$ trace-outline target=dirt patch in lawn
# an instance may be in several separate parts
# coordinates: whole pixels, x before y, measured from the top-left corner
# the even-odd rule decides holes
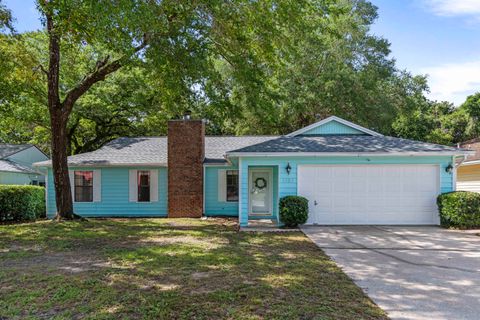
[[[125,318],[160,319],[309,319],[315,318],[346,319],[386,319],[385,313],[369,300],[337,266],[300,232],[276,234],[272,233],[239,233],[236,221],[228,219],[97,219],[86,222],[51,223],[45,222],[17,225],[0,226],[0,317],[16,319],[29,318],[35,319],[66,318],[71,319],[90,318],[113,319]]]

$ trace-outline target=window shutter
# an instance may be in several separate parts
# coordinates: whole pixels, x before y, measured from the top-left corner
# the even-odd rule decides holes
[[[129,170],[129,201],[132,202],[137,202],[138,198],[138,194],[137,177],[137,170]]]
[[[101,170],[94,170],[93,173],[93,202],[101,202]]]
[[[221,169],[219,170],[218,171],[218,201],[221,202],[226,202],[226,170],[222,169]]]
[[[152,170],[150,170],[150,201],[153,202],[158,202],[158,190],[158,170],[156,169]]]
[[[69,170],[69,175],[70,185],[71,189],[72,201],[75,202],[75,194],[74,177],[74,170]]]

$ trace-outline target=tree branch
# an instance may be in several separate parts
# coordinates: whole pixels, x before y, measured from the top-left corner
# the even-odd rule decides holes
[[[49,73],[48,72],[41,63],[40,65],[39,63],[38,69],[40,69],[48,78]]]
[[[69,91],[68,92],[63,102],[62,101],[62,106],[69,115],[75,103],[85,92],[89,90],[91,86],[100,81],[104,80],[106,76],[116,71],[122,67],[125,62],[129,57],[125,56],[112,61],[110,61],[110,56],[108,56],[96,62],[96,67],[94,71],[86,76],[84,78],[81,82]],[[139,46],[135,47],[133,54],[137,53],[147,46],[148,42],[148,38],[147,35],[144,35],[144,41]]]

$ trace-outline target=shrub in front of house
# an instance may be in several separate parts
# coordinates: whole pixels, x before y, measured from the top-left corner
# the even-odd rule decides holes
[[[308,201],[306,198],[299,196],[287,196],[280,199],[279,206],[280,214],[280,218],[286,227],[296,227],[300,224],[306,223],[308,216]]]
[[[463,191],[456,191],[439,195],[437,199],[441,224],[443,227],[454,227],[463,229],[480,228],[480,195],[479,193]]]
[[[44,217],[46,213],[45,202],[45,191],[44,187],[24,185],[2,185],[0,188],[0,222],[28,221]]]

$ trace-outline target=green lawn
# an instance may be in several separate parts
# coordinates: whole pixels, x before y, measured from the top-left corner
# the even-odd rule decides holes
[[[236,221],[221,219],[119,219],[93,220],[85,222],[42,222],[0,226],[0,319],[242,319],[386,319],[385,313],[369,300],[337,266],[300,232],[280,233],[238,233]]]

